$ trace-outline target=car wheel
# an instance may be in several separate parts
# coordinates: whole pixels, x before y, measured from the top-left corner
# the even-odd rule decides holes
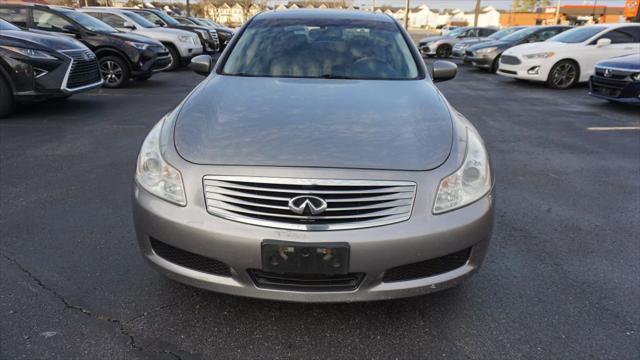
[[[452,48],[450,45],[444,44],[445,45],[440,45],[436,50],[436,56],[439,58],[446,58],[450,57],[452,52]]]
[[[547,85],[552,88],[557,89],[567,89],[573,86],[577,82],[579,75],[579,70],[577,64],[572,61],[568,60],[563,60],[554,65],[549,74],[547,81]]]
[[[14,109],[15,104],[11,90],[8,83],[0,75],[0,119],[12,113]]]
[[[111,88],[118,88],[123,86],[130,78],[130,72],[127,63],[119,57],[115,56],[106,56],[99,59],[100,72],[104,81],[104,87]]]
[[[500,56],[497,56],[492,63],[492,65],[490,69],[490,72],[495,73],[497,73],[498,67],[499,69]]]
[[[181,59],[180,55],[176,49],[173,46],[169,45],[168,46],[164,46],[168,49],[170,55],[171,61],[169,65],[165,70],[166,71],[172,71],[177,69],[181,64]]]

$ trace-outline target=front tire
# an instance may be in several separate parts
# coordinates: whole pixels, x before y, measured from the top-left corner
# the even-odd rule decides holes
[[[499,69],[500,56],[497,56],[492,63],[491,68],[489,69],[491,73],[497,73],[498,67]]]
[[[452,48],[451,46],[447,44],[445,44],[438,46],[438,48],[436,50],[436,57],[441,58],[447,58],[451,56],[452,52]]]
[[[100,71],[104,81],[104,87],[109,88],[119,88],[125,85],[128,81],[130,77],[130,71],[127,63],[121,58],[117,56],[106,56],[99,59]]]
[[[171,61],[170,65],[164,70],[166,71],[173,71],[180,67],[181,63],[181,59],[180,55],[176,49],[171,45],[165,45],[165,46],[168,50],[170,55]]]
[[[548,86],[554,89],[569,89],[577,83],[579,76],[579,70],[578,65],[574,62],[570,60],[564,60],[559,62],[554,65],[549,73],[547,81]]]
[[[15,107],[15,102],[9,84],[0,75],[0,118],[7,116],[12,113]]]

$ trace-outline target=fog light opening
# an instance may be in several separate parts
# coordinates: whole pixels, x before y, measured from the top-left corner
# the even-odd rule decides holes
[[[537,75],[539,74],[539,70],[540,66],[534,66],[527,70],[527,73],[530,75]]]

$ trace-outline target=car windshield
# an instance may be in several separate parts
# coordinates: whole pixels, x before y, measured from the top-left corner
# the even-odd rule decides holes
[[[527,28],[516,31],[502,38],[501,40],[509,42],[522,40],[523,39],[534,33],[540,29],[539,27],[529,27],[531,28]]]
[[[210,25],[196,18],[188,18],[190,21],[197,25],[204,26],[210,26]]]
[[[462,28],[456,28],[447,33],[447,36],[454,37],[455,37],[459,35],[469,29],[465,27]]]
[[[79,24],[86,29],[91,31],[109,33],[113,33],[118,32],[118,30],[99,20],[91,16],[81,12],[72,10],[66,10],[68,11],[63,11],[64,15],[70,18]]]
[[[156,11],[158,12],[152,12],[159,17],[165,22],[170,25],[176,26],[174,25],[180,25],[180,23],[176,20],[170,16],[165,13],[161,11]]]
[[[547,41],[552,41],[566,43],[578,43],[583,42],[589,39],[595,35],[606,29],[606,27],[600,26],[588,26],[584,27],[571,29],[548,39]]]
[[[391,21],[376,21],[333,19],[278,19],[254,19],[244,32],[231,52],[223,68],[223,74],[242,76],[316,78],[368,79],[391,80],[414,79],[418,77],[418,68],[405,39],[395,23]]]
[[[19,28],[10,23],[5,21],[5,20],[0,19],[0,30],[20,30]]]
[[[493,40],[498,40],[503,38],[515,32],[524,29],[515,27],[514,28],[510,28],[501,30],[494,33],[487,37],[490,39]]]
[[[123,11],[123,14],[140,26],[146,28],[151,28],[158,27],[158,25],[154,24],[143,17],[131,11]]]

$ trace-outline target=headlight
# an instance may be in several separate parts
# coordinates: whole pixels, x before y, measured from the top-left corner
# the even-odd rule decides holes
[[[165,120],[164,118],[155,125],[147,136],[142,145],[137,162],[135,178],[137,183],[146,190],[160,198],[178,205],[186,206],[186,198],[181,173],[165,161],[161,155],[160,146],[160,140],[161,130]]]
[[[190,36],[180,35],[182,36],[178,36],[178,40],[181,42],[189,42],[190,40]]]
[[[145,50],[151,45],[144,43],[137,42],[131,41],[125,41],[126,44],[140,50]]]
[[[553,52],[541,52],[543,53],[528,54],[522,56],[526,59],[544,59],[553,57],[555,53]]]
[[[474,52],[477,54],[482,55],[487,54],[493,52],[498,48],[496,47],[489,47],[487,48],[483,48],[476,51]]]
[[[2,48],[9,51],[13,52],[35,59],[39,59],[56,60],[57,58],[50,55],[43,51],[34,49],[9,46],[0,46]]]
[[[640,73],[635,73],[631,75],[632,80],[636,81],[640,81]]]
[[[491,176],[488,156],[485,148],[478,135],[474,132],[467,130],[467,141],[465,158],[462,165],[457,171],[441,180],[436,194],[436,198],[433,209],[433,214],[439,214],[468,205],[481,198],[488,193],[491,188]]]

